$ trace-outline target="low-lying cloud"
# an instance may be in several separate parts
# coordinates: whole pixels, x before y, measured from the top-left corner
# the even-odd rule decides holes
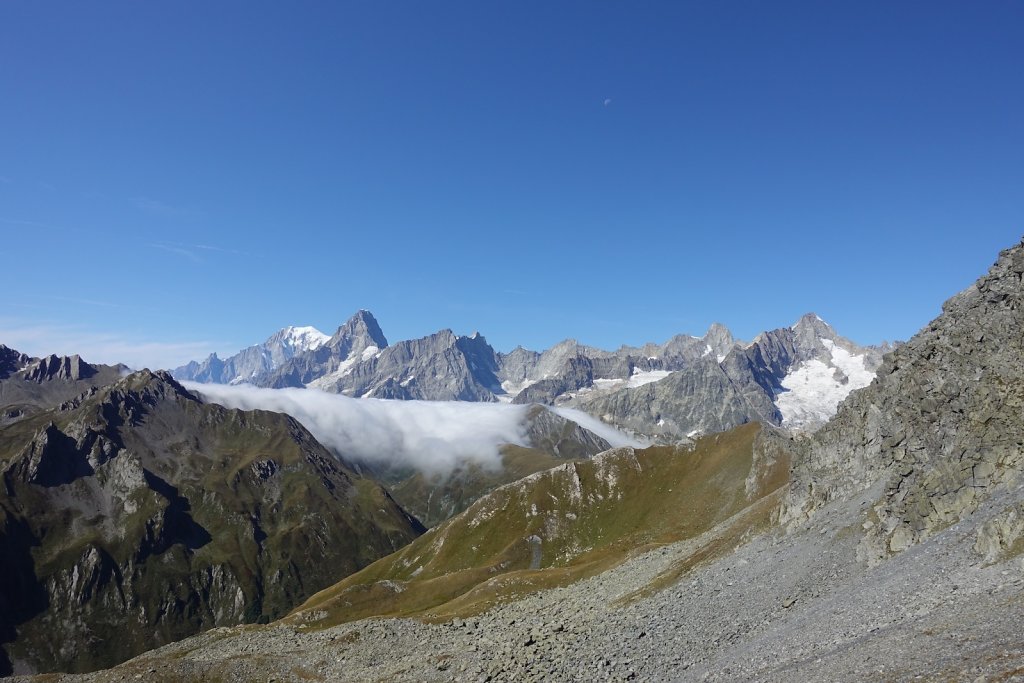
[[[461,402],[406,401],[373,399],[357,399],[310,389],[269,389],[240,385],[234,386],[185,382],[185,387],[211,401],[228,407],[247,410],[260,409],[286,413],[297,419],[322,443],[346,458],[371,465],[410,466],[429,472],[449,471],[462,462],[471,461],[487,466],[500,466],[499,447],[503,444],[528,445],[524,425],[527,412],[526,406]]]
[[[602,422],[594,416],[577,409],[561,407],[553,407],[549,410],[564,418],[570,420],[607,441],[613,448],[624,447],[644,447],[650,444],[626,434],[613,427]]]
[[[514,404],[358,399],[311,389],[277,389],[185,382],[184,386],[208,400],[228,407],[246,410],[260,409],[289,414],[300,422],[323,444],[345,458],[373,466],[409,466],[425,472],[447,472],[466,462],[475,462],[487,467],[500,467],[500,447],[505,444],[529,445],[525,424],[529,407]],[[569,411],[565,416],[594,431],[614,445],[637,445],[635,441],[580,411]]]

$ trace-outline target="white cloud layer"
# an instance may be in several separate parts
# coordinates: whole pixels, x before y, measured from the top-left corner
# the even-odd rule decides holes
[[[575,422],[585,429],[606,440],[613,448],[624,447],[647,447],[649,443],[635,438],[620,431],[613,427],[602,422],[588,413],[575,409],[563,407],[551,407],[550,410],[562,417]]]
[[[503,444],[527,445],[524,423],[527,413],[527,406],[504,404],[358,399],[311,389],[269,389],[240,385],[233,386],[187,382],[183,385],[208,400],[228,407],[247,410],[260,409],[286,413],[297,419],[322,443],[348,459],[370,464],[409,466],[428,472],[449,471],[461,462],[473,461],[492,467],[500,466],[499,447]]]
[[[208,400],[228,407],[247,410],[260,409],[286,413],[297,419],[322,443],[348,459],[372,465],[410,466],[425,472],[446,472],[469,460],[488,467],[500,467],[500,446],[504,444],[528,445],[525,423],[529,407],[515,404],[358,399],[311,389],[268,389],[242,385],[222,385],[185,382],[184,386]],[[635,441],[581,411],[558,409],[558,413],[597,433],[614,445],[638,445]]]

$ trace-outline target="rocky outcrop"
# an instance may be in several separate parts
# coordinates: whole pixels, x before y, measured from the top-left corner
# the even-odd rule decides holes
[[[97,369],[87,363],[85,363],[77,354],[72,356],[61,356],[51,355],[33,362],[23,371],[25,379],[39,383],[55,380],[69,380],[73,381],[85,379],[93,376],[97,373]]]
[[[496,393],[502,392],[497,377],[498,367],[495,352],[481,335],[459,336],[447,329],[420,339],[399,342],[375,354],[366,354],[311,384],[317,388],[354,397],[406,399],[477,401],[494,401]]]
[[[1024,466],[1024,429],[1021,422],[1024,396],[1024,242],[1002,253],[987,275],[944,304],[942,314],[908,342],[887,356],[873,384],[846,399],[835,418],[807,442],[793,472],[793,483],[781,520],[797,524],[823,505],[867,489],[880,491],[867,526],[861,555],[872,562],[902,550],[962,518],[1007,483],[1016,479]]]
[[[233,410],[202,402],[166,374],[143,370],[66,406],[22,420],[0,430],[0,564],[5,573],[0,589],[0,635],[7,671],[87,670],[110,665],[145,650],[211,627],[278,618],[310,594],[406,544],[422,530],[374,481],[365,479],[319,444],[299,423],[284,414]]]
[[[0,344],[0,379],[5,379],[22,370],[32,359],[28,356],[4,345]]]
[[[112,366],[87,363],[77,355],[69,356],[52,355],[42,358],[32,358],[0,344],[0,426],[13,423],[44,410],[55,408],[62,404],[118,380],[127,369],[121,365]]]

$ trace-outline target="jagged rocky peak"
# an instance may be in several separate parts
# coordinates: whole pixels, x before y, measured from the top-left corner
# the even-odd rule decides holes
[[[79,355],[63,356],[51,355],[47,357],[38,359],[25,368],[26,379],[38,382],[54,380],[76,380],[85,379],[96,374],[96,368],[82,360]]]
[[[832,345],[822,344],[822,340],[838,343],[845,347],[852,348],[853,344],[839,335],[833,327],[816,314],[812,312],[804,315],[794,324],[789,329],[793,332],[794,346],[806,355],[813,355],[817,352],[827,351],[831,349]]]
[[[727,355],[731,349],[737,345],[737,341],[732,334],[729,329],[720,323],[714,322],[709,327],[703,338],[703,340],[710,349],[713,354],[720,359]]]
[[[730,330],[724,324],[717,322],[713,322],[709,327],[703,338],[707,341],[716,341],[727,344],[735,343],[735,340]]]
[[[17,351],[0,343],[0,379],[5,378],[21,370],[31,359],[28,355]]]
[[[925,538],[972,512],[991,496],[1008,490],[999,486],[1018,478],[1024,468],[1024,429],[1020,418],[1024,400],[1024,242],[1003,252],[985,277],[944,304],[942,314],[906,343],[887,354],[875,380],[868,388],[849,396],[833,419],[815,434],[794,466],[794,481],[782,518],[796,524],[830,501],[844,499],[866,489],[877,492],[861,550],[862,557],[873,562]],[[1020,533],[998,542],[1011,545]],[[992,541],[978,538],[982,546]]]
[[[111,385],[111,390],[140,391],[156,391],[162,395],[176,394],[195,399],[195,395],[183,387],[173,376],[170,372],[163,370],[155,370],[143,369],[127,375]]]
[[[818,315],[813,312],[807,312],[790,328],[799,336],[805,335],[820,338],[833,338],[837,336],[834,328]]]
[[[360,353],[368,347],[373,346],[382,349],[388,346],[388,342],[377,321],[370,311],[364,309],[360,309],[335,331],[334,335],[325,343],[330,347],[347,352],[346,357],[354,351]]]
[[[494,401],[496,393],[501,391],[497,373],[499,369],[497,355],[482,335],[460,336],[448,328],[419,339],[401,341],[389,346],[368,312],[361,311],[350,325],[342,326],[350,332],[363,330],[357,338],[338,334],[338,346],[332,346],[333,341],[323,348],[296,358],[280,370],[267,386],[304,386],[354,397],[400,399]]]

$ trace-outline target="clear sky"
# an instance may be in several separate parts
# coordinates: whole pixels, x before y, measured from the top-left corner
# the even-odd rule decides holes
[[[164,366],[257,343],[285,324],[314,325],[329,333],[359,307],[373,310],[390,340],[422,336],[446,327],[467,334],[479,329],[498,350],[546,347],[567,336],[602,347],[658,341],[720,321],[746,339],[814,310],[847,336],[864,343],[910,336],[939,312],[942,301],[969,284],[1024,233],[1024,3],[1018,2],[475,2],[61,2],[9,0],[0,3],[0,287],[0,342],[31,353],[79,351],[96,360]]]

